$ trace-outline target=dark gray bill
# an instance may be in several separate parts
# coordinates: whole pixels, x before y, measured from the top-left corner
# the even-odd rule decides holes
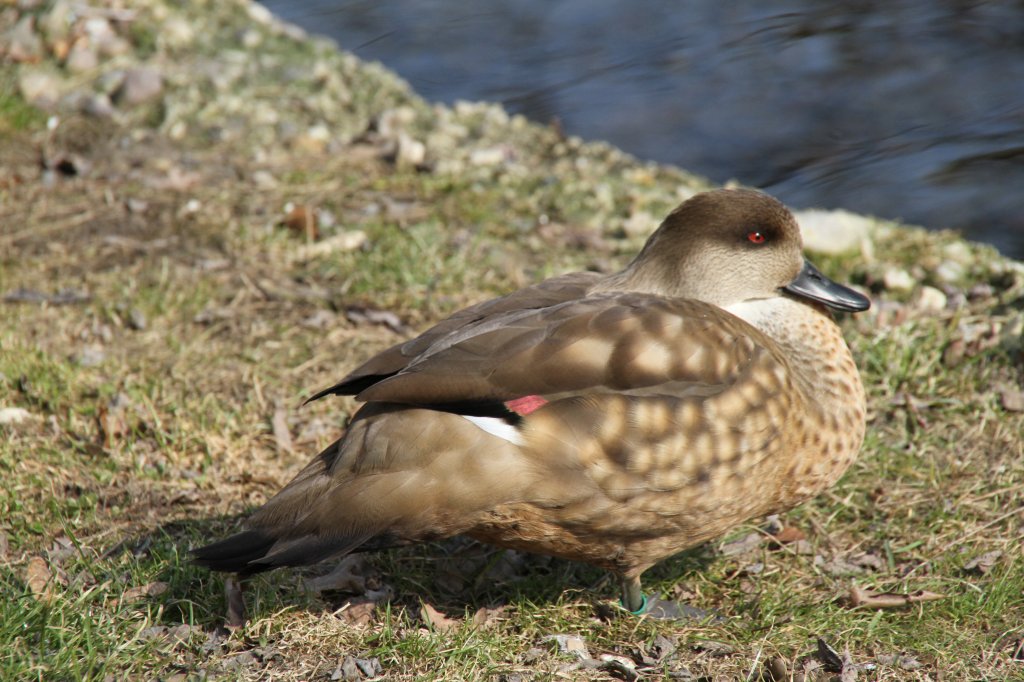
[[[839,284],[826,277],[812,264],[805,259],[803,267],[795,279],[781,289],[795,296],[806,298],[821,303],[834,310],[846,312],[858,312],[866,310],[870,307],[870,300],[861,294],[849,288]]]

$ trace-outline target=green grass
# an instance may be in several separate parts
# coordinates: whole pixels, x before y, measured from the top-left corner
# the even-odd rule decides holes
[[[246,595],[251,621],[228,633],[223,578],[189,564],[186,550],[236,529],[239,517],[274,493],[314,454],[339,435],[355,403],[343,398],[300,407],[301,401],[373,353],[406,337],[383,326],[352,322],[346,311],[361,306],[394,312],[411,329],[420,329],[458,308],[570,269],[620,267],[641,244],[623,228],[633,209],[659,217],[673,205],[676,188],[700,184],[680,172],[639,167],[605,149],[575,150],[606,172],[595,180],[577,168],[570,146],[550,131],[534,130],[520,139],[476,113],[460,123],[487,143],[514,143],[529,167],[520,174],[470,168],[458,175],[400,170],[369,154],[273,154],[263,163],[278,183],[258,192],[224,168],[246,168],[253,155],[246,139],[202,141],[202,124],[185,140],[169,141],[154,131],[141,161],[83,124],[54,141],[90,158],[93,178],[68,180],[55,191],[40,186],[37,164],[23,166],[24,182],[0,189],[0,201],[10,214],[0,225],[0,294],[22,288],[50,294],[66,287],[89,292],[89,301],[72,305],[0,303],[0,408],[23,407],[31,417],[0,432],[0,679],[330,679],[346,657],[377,658],[389,679],[613,679],[609,670],[581,669],[546,636],[577,633],[593,655],[633,656],[666,636],[678,645],[677,655],[645,673],[645,680],[685,668],[696,679],[760,679],[767,660],[782,659],[796,673],[821,637],[862,665],[859,680],[1000,680],[1024,677],[1014,646],[1024,638],[1024,508],[1024,415],[1003,408],[1000,390],[1024,385],[1020,340],[1008,331],[1024,317],[1024,274],[1005,267],[988,247],[960,248],[953,235],[889,228],[877,234],[874,257],[813,255],[824,272],[873,290],[874,311],[842,321],[869,394],[869,431],[860,458],[832,490],[783,517],[806,536],[806,544],[726,555],[716,543],[667,560],[645,575],[645,586],[722,616],[721,621],[664,623],[626,617],[600,618],[616,600],[616,586],[591,567],[454,540],[367,556],[363,572],[375,586],[392,590],[362,625],[352,620],[348,594],[307,592],[302,581],[330,567],[276,572],[253,580]],[[329,209],[338,222],[324,234],[361,229],[368,241],[358,249],[299,259],[305,240],[279,226],[287,202]],[[912,292],[886,292],[883,273],[895,266],[954,295],[988,283],[995,293],[937,313],[915,309]],[[0,130],[29,150],[43,144],[42,116],[16,99],[0,94]],[[852,587],[906,594],[928,589],[944,599],[891,610],[851,609],[845,600]],[[168,171],[158,161],[196,171],[200,179],[185,191],[157,189]],[[293,59],[322,53],[275,35],[264,51]],[[967,259],[960,281],[940,283],[935,271],[952,253]],[[393,83],[351,111],[391,106],[406,95]],[[237,19],[218,15],[203,40],[236,39]],[[296,448],[286,452],[274,438],[271,420],[283,408]],[[449,632],[427,626],[419,614],[425,602],[456,622]],[[123,197],[144,198],[151,208],[141,217],[125,214]],[[965,569],[971,558],[1003,552],[988,572]],[[147,51],[161,49],[142,24],[132,33]],[[91,345],[104,353],[98,365],[82,366],[77,359]],[[482,628],[471,623],[480,608],[502,609]],[[129,323],[132,308],[145,315],[144,329]],[[754,521],[723,542],[758,531]],[[249,82],[266,99],[278,91]],[[202,210],[180,210],[192,198]]]

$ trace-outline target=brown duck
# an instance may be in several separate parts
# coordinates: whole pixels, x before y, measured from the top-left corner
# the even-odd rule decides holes
[[[385,350],[312,399],[331,394],[354,395],[364,403],[344,435],[315,458],[288,485],[249,518],[243,532],[193,552],[197,563],[244,576],[282,566],[304,565],[351,552],[380,549],[463,534],[488,543],[590,563],[616,573],[622,580],[622,604],[637,614],[667,604],[642,596],[639,575],[662,559],[720,535],[752,517],[786,510],[827,488],[848,468],[859,450],[865,430],[865,397],[855,363],[828,309],[859,312],[870,307],[867,298],[822,276],[802,255],[801,233],[793,216],[778,200],[750,190],[719,190],[696,195],[674,210],[649,239],[637,257],[618,274],[578,273],[557,277],[460,311],[410,341]]]

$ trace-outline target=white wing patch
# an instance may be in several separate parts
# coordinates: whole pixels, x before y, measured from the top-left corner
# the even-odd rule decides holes
[[[515,445],[520,446],[525,443],[520,433],[516,427],[502,419],[491,417],[484,417],[461,415],[467,420],[471,422],[481,429],[497,437],[507,441]]]

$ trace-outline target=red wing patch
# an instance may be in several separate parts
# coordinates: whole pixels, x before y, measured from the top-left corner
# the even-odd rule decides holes
[[[538,395],[530,395],[505,402],[504,404],[507,409],[521,416],[525,416],[546,405],[548,401]]]

